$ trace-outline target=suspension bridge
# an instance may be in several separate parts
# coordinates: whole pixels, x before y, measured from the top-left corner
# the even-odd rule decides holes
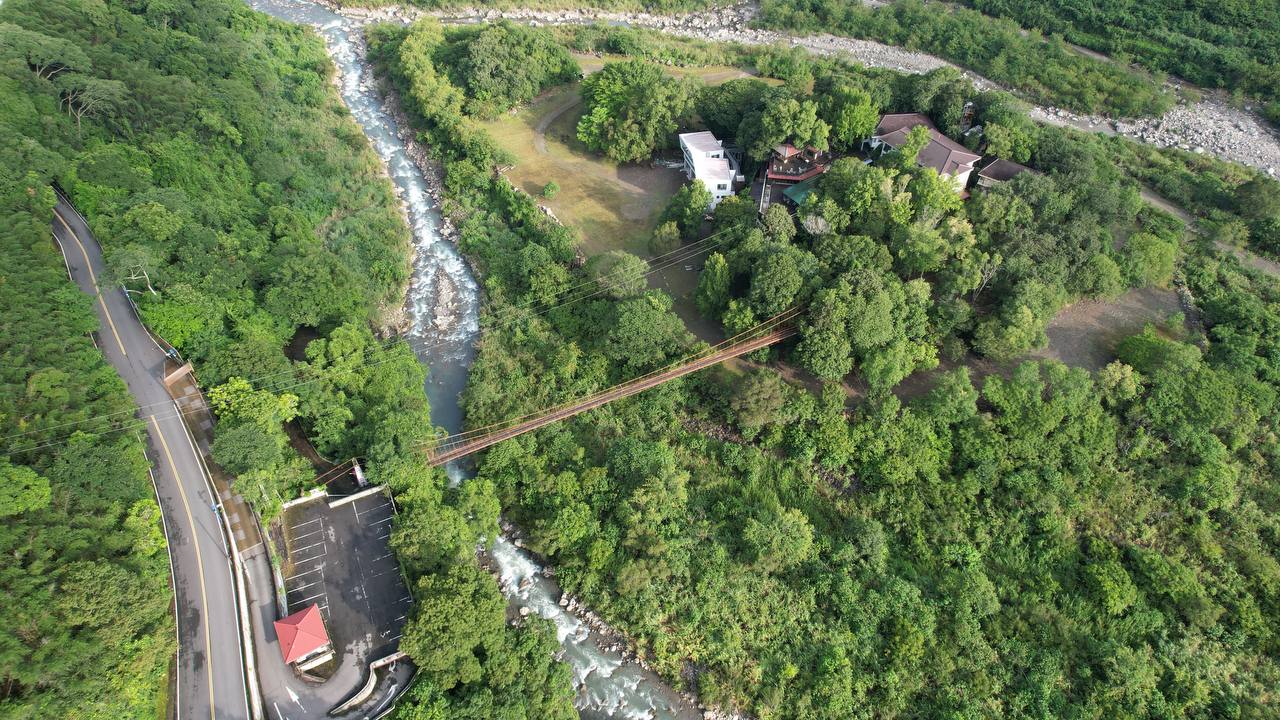
[[[553,408],[442,438],[428,453],[431,464],[438,466],[482,450],[498,443],[601,406],[618,399],[634,395],[670,381],[779,342],[797,334],[793,322],[800,312],[801,308],[792,308],[722,342],[647,374]]]

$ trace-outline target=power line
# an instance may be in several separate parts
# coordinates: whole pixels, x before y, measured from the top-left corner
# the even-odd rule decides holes
[[[418,449],[430,447],[434,454],[448,453],[467,445],[518,427],[522,421],[544,417],[576,406],[593,402],[617,390],[631,386],[694,362],[711,357],[718,353],[745,342],[764,330],[776,331],[782,324],[792,321],[804,309],[800,305],[788,309],[712,346],[697,351],[653,371],[618,383],[610,387],[576,398],[565,401],[557,405],[532,411],[524,415],[506,419],[486,426],[413,446]],[[353,458],[352,462],[366,458]]]
[[[650,261],[650,269],[640,277],[646,277],[688,260],[724,242],[723,236],[731,231],[727,229],[708,236],[688,246],[684,246],[655,257],[654,260],[666,258],[656,266]],[[595,290],[533,312],[529,317],[537,317],[566,306],[604,294],[609,290],[601,283],[606,279],[624,275],[623,270],[616,270],[600,278],[581,282],[557,293],[557,297],[595,285]],[[167,400],[128,409],[1,436],[0,441],[40,433],[54,429],[103,420],[120,415],[130,415],[168,404]],[[398,336],[383,343],[366,346],[361,352],[367,355],[379,350],[387,350],[402,342],[418,353],[450,344],[446,341],[423,343],[404,336]],[[531,302],[506,306],[495,311],[490,317],[505,319],[542,301]],[[53,441],[27,448],[10,446],[6,452],[31,452],[64,442],[73,437],[73,433]],[[321,381],[324,377],[317,377],[282,386],[270,387],[273,392],[281,392]],[[297,367],[247,380],[252,385],[268,378],[286,375],[297,375]],[[94,436],[125,430],[139,426],[134,423],[107,430],[85,433]],[[398,359],[392,357],[376,361],[366,361],[363,367],[371,367]],[[180,412],[159,419],[182,416],[184,412]]]
[[[621,388],[656,376],[713,354],[747,339],[747,337],[773,326],[789,321],[797,315],[802,308],[794,307],[786,310],[714,345],[690,354],[665,366],[582,397],[569,400],[555,406],[534,411],[515,418],[510,418],[441,439],[434,449],[453,448],[477,437],[509,428],[523,420],[553,413],[571,406],[590,401]]]

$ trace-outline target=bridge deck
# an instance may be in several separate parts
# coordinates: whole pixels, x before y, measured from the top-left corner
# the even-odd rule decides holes
[[[679,377],[693,373],[727,360],[779,342],[795,334],[794,327],[782,326],[762,335],[736,343],[716,352],[677,367],[637,379],[589,397],[571,405],[552,410],[546,414],[458,444],[450,445],[447,441],[430,454],[431,465],[440,465],[558,421],[601,406],[611,401],[639,393]]]

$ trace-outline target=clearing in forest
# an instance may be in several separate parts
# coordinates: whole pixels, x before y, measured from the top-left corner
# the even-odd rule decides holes
[[[576,139],[576,127],[582,113],[579,82],[550,89],[528,105],[483,125],[498,145],[516,157],[515,165],[505,173],[510,181],[549,208],[562,223],[579,231],[583,250],[588,256],[620,248],[645,258],[649,256],[647,241],[669,199],[686,180],[680,170],[643,163],[617,164],[592,152]],[[694,68],[667,68],[672,75],[696,77],[711,85],[750,75],[742,69],[714,66]],[[585,73],[596,72],[610,59],[588,55],[574,55]],[[551,199],[541,197],[544,186],[553,181],[560,187]]]

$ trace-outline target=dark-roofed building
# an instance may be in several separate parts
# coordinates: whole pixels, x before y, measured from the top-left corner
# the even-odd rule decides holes
[[[874,135],[863,144],[869,155],[903,147],[912,128],[923,126],[929,131],[930,141],[917,155],[917,165],[933,168],[941,175],[951,178],[959,191],[963,192],[969,181],[970,175],[981,156],[973,152],[939,132],[927,116],[920,113],[901,113],[882,116]]]
[[[798,148],[788,142],[773,147],[771,156],[767,164],[752,187],[752,197],[757,203],[758,210],[763,213],[771,204],[781,201],[785,197],[794,201],[792,197],[784,195],[788,189],[799,184],[807,184],[805,188],[811,188],[815,180],[829,169],[833,160],[832,154],[827,151],[820,151],[812,147]]]
[[[793,185],[784,186],[782,190],[783,197],[793,206],[798,208],[804,204],[808,197],[813,191],[819,179],[818,176],[814,176]]]
[[[976,187],[988,189],[1000,185],[1025,172],[1035,173],[1035,171],[1016,162],[1004,159],[996,159],[981,169],[976,176]]]
[[[829,152],[819,151],[811,147],[800,149],[788,143],[774,146],[767,170],[767,178],[771,181],[786,183],[797,183],[813,178],[825,172],[830,167],[831,157]]]

